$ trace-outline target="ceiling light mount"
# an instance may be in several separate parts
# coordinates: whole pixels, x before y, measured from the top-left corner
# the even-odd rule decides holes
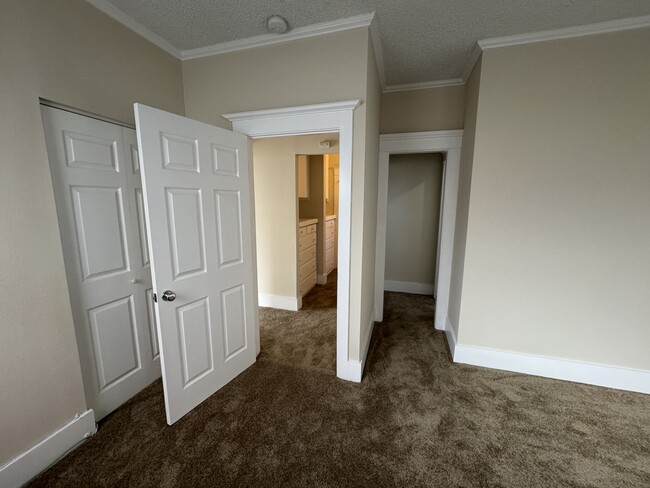
[[[273,15],[267,19],[267,28],[271,33],[278,34],[282,34],[288,31],[288,24],[286,20],[282,16],[278,15]]]

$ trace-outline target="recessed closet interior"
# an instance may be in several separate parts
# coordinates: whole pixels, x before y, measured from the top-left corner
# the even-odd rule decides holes
[[[390,156],[389,165],[386,231],[386,247],[385,290],[419,294],[434,295],[437,272],[441,194],[443,175],[443,156],[439,153],[421,153],[417,154],[395,154]]]

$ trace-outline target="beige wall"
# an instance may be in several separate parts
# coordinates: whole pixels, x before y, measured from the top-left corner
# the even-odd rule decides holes
[[[188,116],[201,121],[227,128],[231,127],[230,123],[220,116],[225,113],[356,99],[365,99],[365,89],[367,41],[367,29],[357,29],[349,31],[271,46],[203,58],[183,62],[183,69],[186,112]]]
[[[474,145],[481,74],[482,58],[479,58],[466,83],[466,92],[465,123],[461,153],[457,203],[452,262],[448,315],[454,334],[458,337],[459,329],[463,279],[465,260],[465,251],[469,210],[472,172],[474,155]]]
[[[133,122],[132,103],[138,101],[179,113],[183,112],[181,67],[179,62],[81,0],[63,2],[17,0],[1,2],[0,11],[0,165],[0,208],[4,209],[0,217],[0,294],[3,314],[0,337],[0,465],[47,436],[86,409],[63,260],[38,97],[42,97],[126,122]]]
[[[434,285],[438,238],[440,204],[443,169],[442,155],[438,153],[410,154],[390,155],[387,201],[385,280]]]
[[[329,188],[329,196],[326,200],[325,206],[326,210],[326,215],[338,215],[338,201],[335,200],[335,192],[338,185],[334,176],[334,170],[338,170],[339,166],[339,155],[337,154],[326,158],[326,170],[328,175],[327,180],[327,185]]]
[[[483,54],[464,270],[459,339],[462,344],[650,371],[650,89],[650,28],[490,50]]]
[[[317,255],[316,259],[317,265],[317,274],[322,276],[325,272],[325,268],[326,264],[325,259],[325,162],[323,155],[308,155],[309,177],[309,194],[308,198],[299,198],[299,218],[313,218],[318,219],[317,228]]]
[[[338,151],[337,139],[330,134],[326,135],[312,135],[258,139],[253,142],[253,154],[258,280],[258,292],[262,294],[294,298],[298,297],[297,274],[297,218],[296,154],[323,154]],[[325,138],[334,142],[331,148],[320,149],[319,142]]]
[[[361,296],[361,313],[360,318],[361,332],[359,336],[358,353],[356,357],[351,354],[351,359],[358,360],[362,358],[375,316],[375,306],[374,302],[375,286],[376,237],[377,221],[379,134],[379,125],[381,106],[381,89],[374,52],[372,44],[368,41],[367,66],[366,130],[365,137],[365,158],[363,212],[361,220],[363,227]]]
[[[183,74],[186,115],[195,119],[229,128],[231,124],[219,115],[226,113],[355,99],[362,100],[362,105],[354,111],[353,134],[351,220],[350,319],[349,358],[358,360],[361,334],[361,321],[368,318],[372,304],[367,301],[368,290],[362,291],[362,274],[374,273],[374,263],[369,271],[369,257],[364,254],[364,240],[368,240],[370,228],[374,226],[373,210],[365,199],[367,156],[373,156],[365,152],[367,131],[374,135],[378,121],[379,97],[373,89],[372,102],[365,99],[368,89],[369,29],[362,28],[299,41],[183,62]],[[368,110],[371,110],[373,129],[367,129]],[[365,245],[374,260],[374,251],[366,241]]]
[[[465,85],[396,92],[390,92],[382,94],[380,129],[381,134],[429,131],[463,129],[464,125],[465,103]]]

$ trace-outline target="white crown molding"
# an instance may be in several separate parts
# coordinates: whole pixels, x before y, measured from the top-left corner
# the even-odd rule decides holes
[[[650,27],[650,16],[640,16],[596,23],[551,30],[534,32],[494,38],[490,38],[477,41],[474,45],[462,76],[463,82],[466,82],[471,73],[483,50],[488,49],[527,44],[571,38],[602,34],[639,28]]]
[[[326,113],[354,110],[362,103],[358,100],[345,101],[319,104],[263,110],[223,114],[222,117],[232,122],[255,119],[274,118],[280,116],[290,116],[312,114],[316,112],[321,114]]]
[[[637,17],[620,19],[592,24],[581,25],[572,27],[507,36],[482,40],[478,41],[479,46],[483,49],[487,49],[555,40],[593,35],[613,32],[646,27],[650,26],[650,16]]]
[[[461,85],[465,84],[481,54],[484,49],[488,49],[607,33],[646,27],[650,27],[650,16],[634,17],[558,29],[520,34],[480,40],[474,44],[461,78],[404,84],[386,85],[386,72],[379,30],[374,12],[337,20],[297,28],[284,35],[270,34],[236,40],[188,50],[180,50],[132,18],[107,0],[87,0],[85,1],[165,51],[183,61],[215,55],[294,41],[368,26],[374,51],[381,86],[384,93],[418,90]]]
[[[365,14],[347,18],[300,27],[294,29],[285,34],[268,34],[215,44],[214,45],[191,49],[181,51],[181,60],[188,60],[232,52],[284,43],[292,41],[325,35],[358,28],[369,27],[371,24],[375,14],[373,13]]]
[[[181,60],[181,51],[170,43],[147,28],[135,20],[118,8],[106,0],[86,0],[86,2],[93,6],[155,45],[175,57]]]
[[[454,79],[441,80],[395,85],[389,85],[384,89],[384,93],[409,91],[429,89],[432,88],[439,88],[463,85],[466,82],[461,78],[456,78]]]

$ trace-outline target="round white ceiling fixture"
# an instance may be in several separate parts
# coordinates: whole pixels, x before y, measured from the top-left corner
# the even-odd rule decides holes
[[[288,25],[286,20],[282,17],[278,15],[272,15],[267,21],[267,27],[270,32],[277,34],[281,34],[285,33],[288,29]]]

